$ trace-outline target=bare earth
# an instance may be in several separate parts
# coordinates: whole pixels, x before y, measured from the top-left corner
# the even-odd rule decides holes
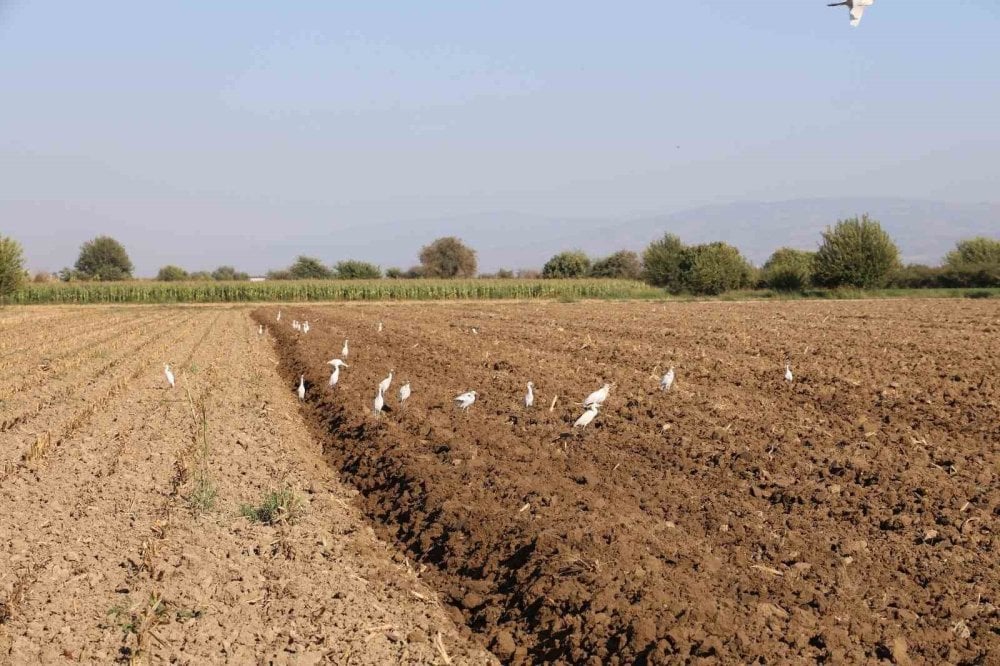
[[[0,664],[59,663],[269,663],[280,664],[493,663],[495,659],[460,633],[414,565],[376,538],[353,503],[355,492],[340,482],[299,416],[296,397],[280,377],[269,339],[260,338],[246,308],[10,308],[0,312],[0,587]],[[259,504],[268,491],[290,488],[302,504],[299,520],[271,525],[254,524],[240,514],[241,503]],[[206,489],[216,494],[209,510],[197,510],[191,501]],[[162,363],[170,361],[177,376],[177,390],[167,390]]]

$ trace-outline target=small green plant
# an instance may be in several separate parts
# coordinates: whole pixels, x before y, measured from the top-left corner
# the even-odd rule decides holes
[[[282,523],[293,523],[301,515],[302,509],[301,502],[289,488],[273,491],[266,494],[259,506],[248,504],[241,505],[240,514],[252,522],[257,522],[267,525],[272,525]]]
[[[207,475],[200,475],[195,481],[195,487],[188,497],[188,503],[191,509],[197,513],[207,513],[213,510],[217,496],[217,491]]]
[[[175,615],[177,621],[181,621],[193,619],[198,619],[202,617],[203,613],[200,609],[178,609]]]

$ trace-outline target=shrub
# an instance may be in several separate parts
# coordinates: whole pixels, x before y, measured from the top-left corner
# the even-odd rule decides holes
[[[838,221],[837,225],[823,232],[823,240],[815,258],[815,282],[828,287],[848,286],[860,288],[875,288],[883,286],[899,266],[899,252],[896,245],[877,221],[873,220],[866,214],[861,217]]]
[[[547,279],[560,278],[578,278],[587,276],[590,266],[590,259],[581,251],[567,251],[555,255],[543,266],[542,277]]]
[[[5,303],[8,297],[21,288],[25,280],[25,275],[23,255],[23,251],[19,243],[12,238],[0,236],[0,303]]]
[[[959,241],[954,249],[945,256],[945,264],[953,270],[975,266],[1000,266],[1000,240],[983,237],[976,238]]]
[[[516,272],[516,277],[519,279],[540,279],[542,276],[541,271],[534,269],[518,269]]]
[[[116,240],[107,236],[100,236],[83,244],[75,268],[77,273],[84,278],[105,281],[115,281],[128,279],[132,277],[133,265],[124,247]]]
[[[212,274],[207,271],[197,271],[189,274],[188,279],[192,281],[208,281],[213,280]]]
[[[318,259],[305,256],[299,256],[293,265],[288,269],[288,273],[291,275],[292,279],[329,279],[333,277],[333,271],[326,266]]]
[[[511,270],[503,268],[499,268],[494,276],[498,279],[513,279],[515,276],[514,272]]]
[[[181,281],[189,279],[189,274],[182,268],[172,265],[168,265],[159,269],[156,279],[159,281]]]
[[[888,286],[898,288],[935,288],[943,286],[942,278],[947,269],[918,264],[909,264],[894,271],[888,279]]]
[[[43,284],[48,283],[55,282],[57,278],[50,273],[45,271],[40,271],[35,273],[33,277],[33,282],[37,284]]]
[[[385,277],[391,279],[400,279],[404,277],[404,272],[401,268],[395,267],[391,267],[385,271]]]
[[[382,277],[381,268],[371,263],[355,260],[345,260],[337,263],[334,267],[335,276],[339,279],[378,279]]]
[[[815,253],[789,248],[781,248],[774,252],[764,265],[762,271],[762,281],[765,286],[772,289],[787,291],[801,290],[810,286],[813,274]]]
[[[459,239],[455,237],[443,237],[422,248],[419,257],[422,269],[421,276],[426,277],[451,278],[464,278],[471,277],[476,274],[477,266],[476,252],[467,246]]]
[[[217,268],[211,273],[210,277],[217,281],[244,281],[249,279],[249,275],[247,273],[237,271],[234,267],[225,265]]]
[[[295,279],[290,270],[286,269],[281,269],[279,270],[271,270],[266,273],[266,280],[291,280]]]
[[[683,287],[681,276],[681,262],[684,249],[684,245],[676,235],[667,233],[659,240],[652,242],[646,249],[643,254],[644,277],[645,281],[656,286],[664,287],[672,291],[680,291]]]
[[[625,250],[621,250],[603,259],[596,261],[591,268],[590,272],[592,277],[631,279],[639,279],[642,275],[642,264],[637,253]]]
[[[272,525],[280,523],[293,523],[303,513],[303,507],[301,502],[290,489],[285,489],[267,493],[259,506],[248,504],[241,505],[240,511],[242,515],[252,522],[259,522],[266,525]]]
[[[737,248],[722,242],[690,246],[683,250],[680,263],[681,279],[684,289],[696,294],[716,295],[727,291],[749,287],[752,275],[752,268]]]

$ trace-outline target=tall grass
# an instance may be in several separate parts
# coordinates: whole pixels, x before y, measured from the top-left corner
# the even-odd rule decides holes
[[[256,283],[246,282],[166,282],[140,281],[128,282],[31,284],[13,294],[7,302],[14,304],[190,303],[251,302],[425,300],[548,299],[622,299],[663,297],[663,291],[640,282],[608,279],[556,280],[478,279],[470,280],[382,280],[273,281]]]

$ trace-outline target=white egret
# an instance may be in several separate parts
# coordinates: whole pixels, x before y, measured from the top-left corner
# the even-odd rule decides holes
[[[400,387],[398,395],[400,403],[404,404],[411,394],[411,387],[409,381]]]
[[[173,373],[170,368],[169,364],[164,364],[164,373],[166,380],[172,389],[175,388],[175,378]]]
[[[378,386],[380,392],[385,393],[389,388],[391,384],[393,376],[394,370],[390,369],[388,376],[381,381]]]
[[[477,391],[469,391],[454,398],[454,400],[461,409],[465,411],[476,401],[477,395]]]
[[[786,366],[784,376],[785,381],[789,382],[793,382],[793,374],[790,368],[790,365],[786,363]]]
[[[865,8],[873,5],[875,0],[845,0],[841,2],[830,3],[826,6],[831,7],[845,6],[849,9],[850,15],[850,25],[854,27],[858,26],[862,17]]]
[[[303,325],[303,333],[307,335],[310,329],[310,326],[308,321],[305,321]]]
[[[602,387],[588,396],[583,403],[583,406],[589,407],[593,405],[601,406],[607,400],[612,384],[605,383]]]
[[[349,356],[348,340],[346,338],[342,349],[342,356],[346,358],[347,357]]]
[[[258,336],[263,335],[264,331],[264,328],[262,324],[259,324],[258,331]]]
[[[587,409],[575,422],[573,426],[574,428],[579,427],[585,427],[592,422],[597,415],[600,407],[599,403],[591,403]]]
[[[382,321],[379,321],[377,325],[377,332],[382,332],[383,330],[383,325]]]
[[[304,375],[300,375],[300,383],[297,390],[298,397],[301,402],[305,399],[306,390],[304,384]]]
[[[666,374],[661,378],[660,385],[660,391],[669,391],[671,388],[675,378],[675,373],[674,368],[675,367],[671,366]]]
[[[533,406],[534,402],[534,383],[529,381],[527,384],[527,392],[524,399],[525,406],[529,408]]]
[[[339,379],[340,367],[350,367],[340,359],[335,359],[328,362],[328,364],[334,366],[329,382],[329,386],[332,387],[338,383]]]
[[[282,315],[281,311],[279,310],[276,317],[276,321],[279,322],[281,321]]]
[[[384,399],[383,392],[379,390],[374,400],[373,405],[373,411],[376,417],[380,416],[384,405]]]

